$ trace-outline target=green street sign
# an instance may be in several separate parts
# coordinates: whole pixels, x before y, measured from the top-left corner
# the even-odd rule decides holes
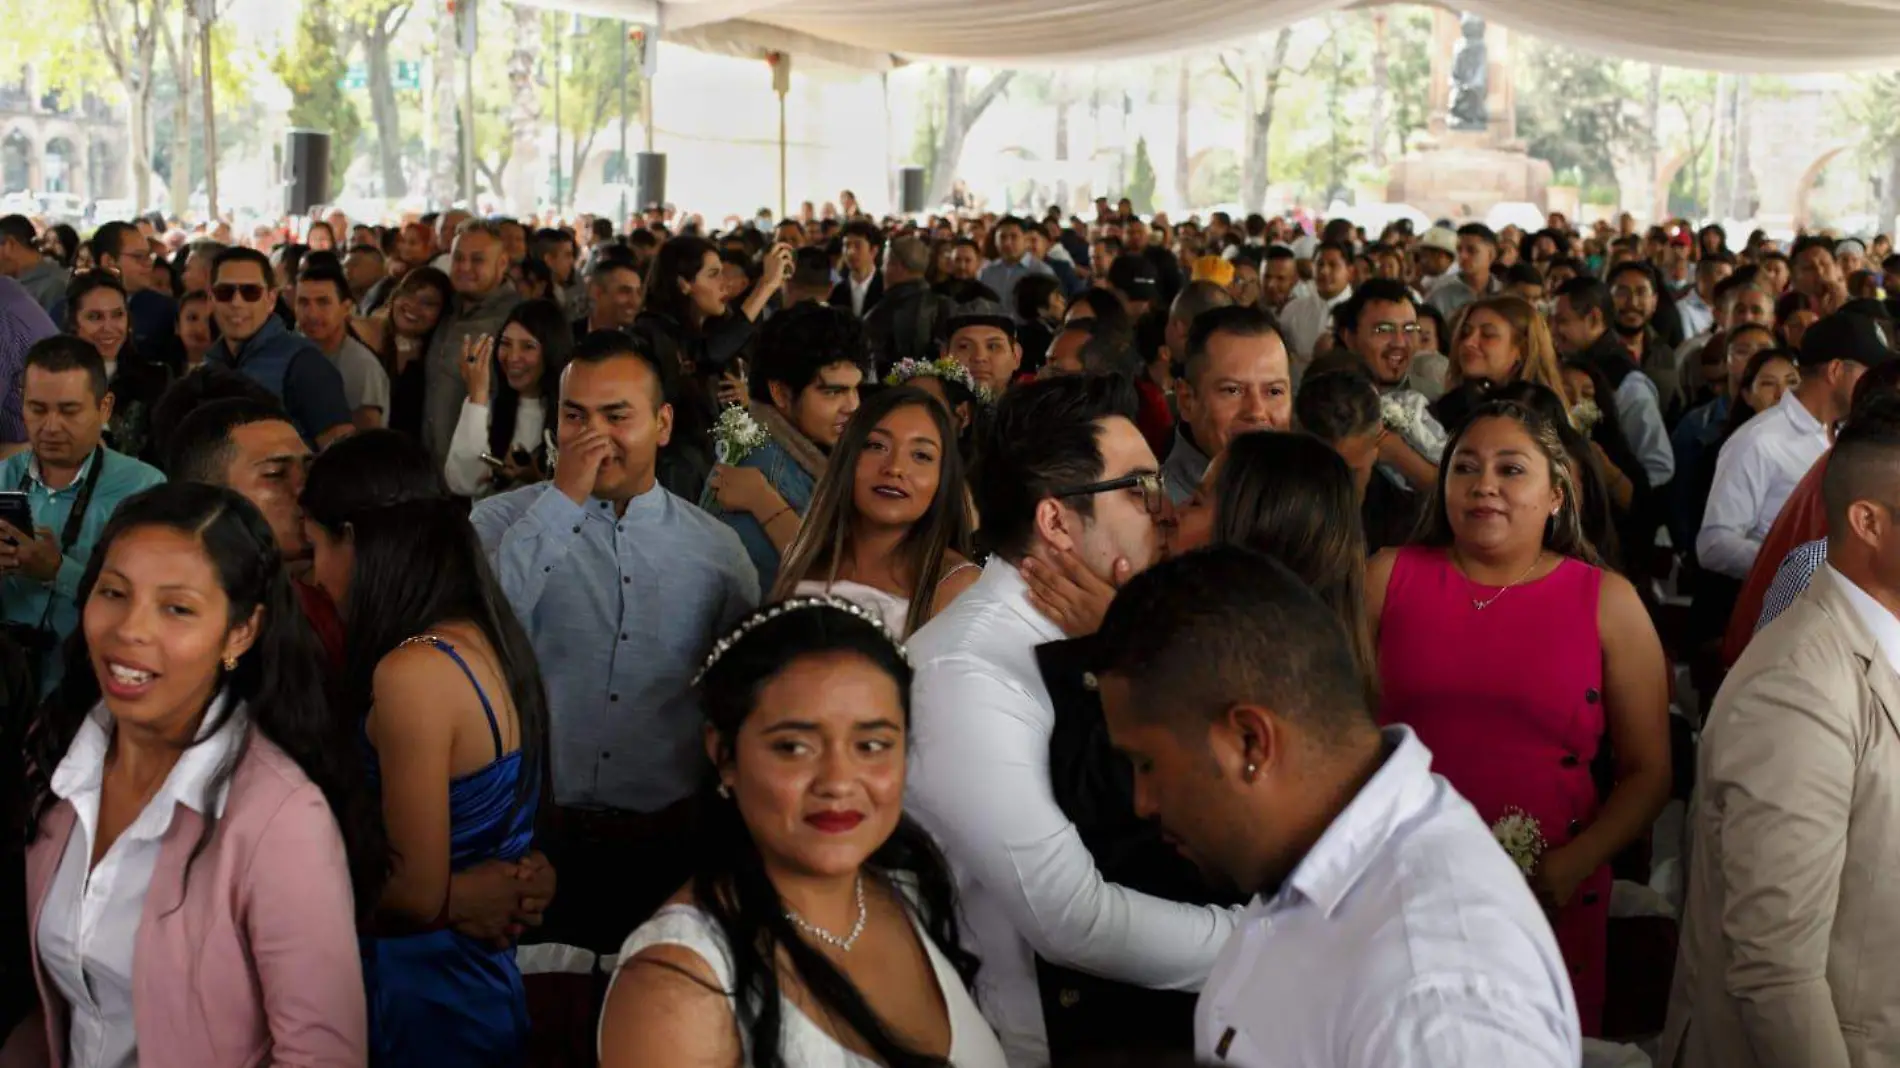
[[[367,73],[365,67],[359,64],[353,64],[348,67],[345,75],[339,82],[339,86],[344,89],[364,89],[367,85]]]
[[[422,75],[422,63],[418,61],[397,61],[394,65],[393,86],[398,90],[412,91],[421,89]]]

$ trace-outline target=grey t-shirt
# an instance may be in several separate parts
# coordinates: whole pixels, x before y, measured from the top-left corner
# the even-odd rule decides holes
[[[379,409],[382,414],[382,425],[387,426],[391,389],[388,375],[373,353],[355,337],[347,335],[336,351],[327,351],[323,354],[336,366],[344,381],[345,398],[353,414],[362,408],[371,407]]]

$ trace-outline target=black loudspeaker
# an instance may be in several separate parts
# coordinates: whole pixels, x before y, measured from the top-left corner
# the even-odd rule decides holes
[[[649,207],[665,205],[666,199],[666,180],[667,160],[664,153],[637,152],[635,158],[635,187],[637,198],[636,211],[643,211]]]
[[[322,132],[293,128],[287,133],[284,157],[285,212],[294,215],[307,214],[312,208],[326,203],[330,200],[329,178],[330,135]]]
[[[926,195],[925,174],[923,167],[900,167],[901,190],[900,211],[904,214],[917,214],[926,211],[925,200]]]

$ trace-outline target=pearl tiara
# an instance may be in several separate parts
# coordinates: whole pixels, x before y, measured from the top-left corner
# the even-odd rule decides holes
[[[717,662],[753,630],[789,613],[820,608],[835,609],[871,625],[894,649],[900,659],[909,664],[908,651],[903,643],[896,638],[878,615],[849,600],[827,595],[803,595],[789,598],[761,609],[739,623],[735,629],[716,643],[699,671],[692,680],[692,686],[698,687]]]

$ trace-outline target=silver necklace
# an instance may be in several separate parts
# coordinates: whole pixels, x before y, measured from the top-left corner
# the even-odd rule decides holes
[[[788,907],[785,912],[785,918],[805,933],[844,952],[849,952],[861,936],[866,925],[868,914],[864,893],[862,872],[856,877],[854,892],[857,912],[855,921],[848,935],[841,937],[811,923]]]
[[[1529,567],[1514,581],[1499,589],[1497,593],[1488,599],[1472,598],[1471,603],[1475,610],[1482,611],[1494,604],[1513,588],[1522,583],[1540,565],[1543,555],[1541,551]],[[1478,586],[1465,570],[1461,561],[1453,560],[1469,585]]]

